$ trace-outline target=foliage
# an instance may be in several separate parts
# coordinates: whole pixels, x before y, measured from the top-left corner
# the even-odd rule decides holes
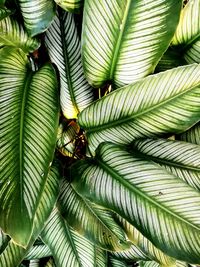
[[[0,184],[0,267],[32,266],[61,267],[108,267],[149,266],[187,267],[200,265],[200,77],[200,0],[131,0],[120,1],[116,0],[35,0],[22,0],[16,1],[0,0],[0,116],[1,144],[0,149],[1,161]]]

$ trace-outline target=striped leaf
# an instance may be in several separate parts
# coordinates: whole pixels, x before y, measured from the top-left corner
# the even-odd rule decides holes
[[[39,267],[40,265],[39,259],[33,259],[35,260],[30,260],[29,267]]]
[[[53,23],[49,29],[46,34],[45,42],[52,62],[55,63],[59,71],[60,77],[60,83],[61,87],[60,98],[61,106],[64,116],[69,119],[72,118],[76,118],[78,113],[86,107],[92,102],[93,98],[92,89],[85,78],[83,73],[83,69],[81,61],[80,47],[80,43],[73,15],[69,13],[59,10],[59,11]]]
[[[86,0],[84,6],[84,14],[82,38],[82,45],[83,63],[86,76],[89,82],[95,87],[99,87],[107,82],[111,81],[115,86],[120,87],[124,85],[129,84],[153,72],[156,65],[168,46],[174,34],[179,18],[179,14],[181,9],[182,1],[178,0],[138,0],[134,1],[128,0],[123,1],[113,0],[108,1]]]
[[[133,245],[129,249],[119,252],[111,252],[111,254],[114,258],[122,260],[128,262],[142,260],[150,260],[147,255],[143,254],[145,253],[137,246]]]
[[[26,254],[26,258],[27,260],[34,259],[38,259],[51,256],[52,255],[50,250],[48,246],[46,245],[36,245],[32,246],[28,252],[28,254]]]
[[[0,6],[0,20],[4,19],[5,18],[11,14],[12,12],[8,9],[5,7]]]
[[[157,262],[163,266],[170,267],[175,266],[175,259],[170,258],[170,257],[165,254],[160,250],[157,248],[146,238],[133,226],[127,222],[127,221],[120,217],[118,217],[119,222],[120,224],[126,232],[126,233],[128,237],[133,243],[136,248],[141,251],[147,256],[139,257],[138,256],[137,260],[152,260]]]
[[[109,257],[110,263],[109,261],[109,266],[112,267],[127,267],[129,266],[125,263],[127,262],[121,261],[112,257]]]
[[[200,123],[197,123],[197,124],[185,132],[180,135],[179,138],[184,141],[199,145],[200,145]]]
[[[200,114],[200,65],[194,64],[187,66],[181,67],[150,76],[128,86],[117,90],[93,103],[80,114],[78,121],[81,126],[86,130],[90,147],[92,151],[103,141],[109,141],[117,143],[128,143],[137,138],[155,136],[162,136],[168,133],[179,133],[186,130],[199,120]]]
[[[158,263],[154,261],[140,261],[139,263],[139,267],[160,267],[159,263]]]
[[[85,1],[82,0],[54,0],[60,7],[69,12],[73,12],[78,13],[80,12],[80,8],[83,6],[83,2]]]
[[[96,254],[95,246],[86,239],[82,237],[72,230],[67,224],[62,217],[57,208],[55,208],[48,220],[43,231],[41,236],[43,240],[49,247],[51,251],[57,267],[63,266],[68,267],[91,267],[98,266],[98,258]]]
[[[49,27],[55,15],[56,7],[56,6],[53,0],[35,0],[34,2],[31,0],[19,0],[19,3],[22,15],[24,20],[24,24],[27,30],[27,31],[30,36],[34,36],[43,32]]]
[[[36,212],[33,224],[32,234],[28,245],[26,249],[18,245],[11,240],[4,248],[3,252],[0,255],[0,267],[14,267],[18,266],[21,261],[27,256],[27,257],[31,255],[34,256],[35,250],[31,248],[36,238],[37,238],[43,227],[52,210],[58,195],[59,183],[58,185],[59,179],[59,173],[56,163],[51,167],[46,183],[45,188],[38,206]]]
[[[172,41],[173,46],[178,46],[178,49],[181,50],[184,58],[188,64],[196,63],[200,63],[200,0],[190,0],[186,5],[182,11],[181,14],[179,23],[174,37]]]
[[[32,52],[37,49],[40,45],[40,43],[37,39],[29,37],[27,33],[24,30],[22,26],[16,20],[11,17],[7,17],[7,18],[0,20],[0,46],[6,46],[4,45],[17,47],[22,49],[25,53]]]
[[[72,167],[71,174],[74,179],[73,186],[77,192],[90,200],[113,210],[124,218],[135,227],[158,248],[166,254],[179,260],[194,263],[199,263],[200,247],[200,193],[181,179],[170,173],[156,163],[145,159],[136,152],[128,152],[125,147],[120,146],[110,143],[102,143],[97,150],[95,159],[89,159],[80,161]]]
[[[126,240],[125,232],[117,225],[112,216],[111,212],[107,210],[100,206],[94,205],[83,198],[76,193],[69,183],[65,180],[62,185],[61,190],[60,196],[58,201],[60,210],[61,210],[63,216],[69,224],[72,227],[78,232],[85,237],[95,244],[105,249],[109,250],[120,251],[131,246]]]
[[[167,169],[169,172],[182,179],[191,186],[200,191],[200,146],[198,145],[177,141],[162,139],[152,140],[154,139],[148,139],[144,140],[135,141],[130,147],[134,154],[137,149],[140,153],[144,154],[144,157],[155,162],[159,164],[163,167]],[[162,194],[162,191],[159,193]]]
[[[26,56],[20,49],[4,48],[0,50],[0,68],[0,90],[1,96],[0,100],[1,114],[1,146],[0,150],[2,171],[0,178],[1,183],[0,196],[0,225],[4,232],[8,234],[13,238],[15,242],[26,247],[31,236],[34,218],[44,190],[55,147],[59,110],[57,93],[57,84],[55,72],[50,64],[46,64],[36,73],[32,72]]]

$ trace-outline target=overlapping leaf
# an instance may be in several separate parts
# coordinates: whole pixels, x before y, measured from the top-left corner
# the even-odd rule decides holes
[[[166,168],[169,172],[182,179],[190,185],[200,191],[200,146],[198,145],[188,143],[179,141],[168,140],[164,139],[146,139],[144,140],[136,140],[130,147],[134,154],[138,150],[139,152],[144,154],[144,157],[157,163]],[[162,194],[162,191],[159,193]]]
[[[84,110],[83,110],[78,119],[79,123],[86,131],[90,147],[92,151],[103,141],[110,141],[118,143],[128,143],[137,138],[155,136],[161,136],[167,133],[179,133],[189,128],[195,123],[199,121],[200,115],[200,65],[194,64],[192,65],[177,68],[148,77],[130,85],[115,91],[92,104]]]
[[[83,2],[85,1],[81,0],[54,0],[60,7],[67,11],[71,12],[75,12],[75,13],[79,12],[81,7],[83,6]]]
[[[5,7],[0,6],[0,20],[1,20],[8,16],[12,13],[10,10]]]
[[[92,267],[99,264],[101,266],[98,261],[102,262],[101,256],[96,254],[103,254],[105,257],[105,252],[101,251],[98,249],[96,250],[95,246],[86,239],[82,237],[75,232],[69,227],[60,214],[56,207],[48,220],[44,229],[42,233],[42,238],[49,247],[51,251],[57,267],[63,266],[68,267]]]
[[[22,15],[24,20],[24,24],[30,36],[34,36],[43,32],[48,28],[53,19],[55,15],[55,12],[56,6],[53,0],[34,0],[36,1],[28,0],[19,0],[19,3]]]
[[[78,232],[90,240],[97,245],[105,249],[110,250],[119,251],[130,247],[130,242],[128,243],[124,232],[116,223],[113,218],[111,212],[102,207],[93,204],[89,202],[85,199],[78,195],[67,181],[63,181],[61,192],[58,203],[61,210],[63,216],[69,224]]]
[[[1,20],[0,21],[0,46],[4,46],[4,45],[17,47],[22,49],[24,52],[29,53],[27,52],[32,52],[37,49],[40,45],[40,43],[36,38],[32,38],[28,36],[28,35],[24,30],[22,26],[16,20],[11,17],[8,17]]]
[[[200,123],[197,123],[197,124],[185,132],[181,134],[178,138],[179,138],[184,141],[200,145]]]
[[[57,15],[53,23],[49,29],[46,33],[45,42],[52,62],[55,63],[59,71],[60,77],[60,81],[61,89],[60,96],[61,106],[63,113],[66,118],[76,118],[78,113],[86,107],[92,102],[93,98],[92,89],[85,78],[83,73],[83,69],[81,61],[80,46],[80,42],[75,24],[73,15],[64,11],[60,10]]]
[[[58,105],[57,86],[55,71],[50,64],[46,64],[36,73],[32,72],[26,56],[20,49],[6,48],[0,49],[0,57],[4,59],[0,61],[0,84],[1,96],[0,100],[1,114],[1,145],[0,152],[2,169],[0,179],[1,183],[0,194],[0,225],[4,232],[9,234],[13,238],[16,243],[25,246],[27,245],[31,236],[34,218],[45,187],[47,176],[53,157],[55,147],[58,121],[58,115],[59,109]]]
[[[125,263],[127,262],[121,261],[112,257],[109,257],[109,266],[112,267],[127,267],[129,266]]]
[[[73,186],[79,193],[91,200],[108,208],[112,209],[132,224],[147,238],[158,248],[170,256],[183,261],[194,263],[199,263],[200,247],[200,193],[181,179],[170,173],[156,163],[146,160],[136,152],[127,153],[127,148],[110,143],[102,143],[97,150],[95,159],[84,160],[75,164],[72,170],[72,177],[74,177]]]
[[[83,61],[85,73],[88,80],[93,86],[97,87],[101,86],[107,82],[112,81],[118,87],[125,85],[144,77],[153,72],[157,63],[167,48],[173,36],[178,22],[181,5],[181,0],[138,0],[134,1],[128,0],[123,1],[113,0],[108,1],[86,0],[84,6],[84,14],[82,40],[82,47]]]

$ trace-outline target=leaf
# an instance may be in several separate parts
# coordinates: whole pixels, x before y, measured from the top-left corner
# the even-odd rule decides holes
[[[69,12],[73,12],[78,13],[80,12],[80,8],[82,8],[83,4],[84,1],[82,0],[55,0],[55,1],[60,7]]]
[[[0,20],[4,19],[5,18],[11,14],[12,12],[8,9],[5,7],[1,7],[0,5]]]
[[[98,267],[97,254],[96,256],[95,246],[86,239],[82,237],[72,230],[63,219],[60,214],[58,210],[55,208],[48,220],[44,229],[41,235],[43,240],[49,247],[51,251],[56,264],[56,266],[75,267],[79,266],[82,267],[92,267],[95,265],[95,261],[97,261],[96,264]]]
[[[46,245],[34,245],[36,246],[32,246],[28,252],[27,256],[26,254],[26,258],[27,260],[34,259],[38,259],[51,256],[52,255],[50,250],[48,246]]]
[[[71,174],[74,180],[72,184],[77,192],[91,201],[111,209],[116,212],[134,226],[158,248],[168,255],[182,261],[194,263],[199,263],[200,243],[199,239],[200,235],[200,193],[179,178],[168,172],[156,163],[147,160],[136,152],[128,152],[125,147],[116,145],[111,143],[102,143],[97,150],[95,159],[89,159],[80,161],[75,164],[71,170]]]
[[[200,63],[200,0],[190,0],[186,5],[182,11],[181,14],[179,23],[173,39],[172,41],[172,45],[177,46],[177,49],[181,50],[184,58],[188,64],[196,63]]]
[[[5,46],[3,45],[18,47],[16,48],[21,48],[25,53],[32,52],[40,47],[40,43],[36,38],[32,38],[27,35],[22,26],[16,20],[11,17],[7,17],[7,18],[0,20],[0,33],[1,31],[0,40],[0,46]]]
[[[152,260],[157,262],[163,266],[167,266],[167,267],[171,266],[175,266],[175,259],[171,258],[165,254],[160,250],[157,248],[134,227],[125,220],[119,216],[118,215],[119,224],[125,231],[129,239],[134,245],[139,250],[143,253],[143,257],[137,257],[137,260]]]
[[[39,34],[45,31],[50,25],[55,15],[56,10],[56,6],[53,0],[37,0],[33,2],[32,0],[19,0],[19,3],[22,15],[24,20],[24,24],[26,28],[28,33],[30,36],[34,36]]]
[[[77,31],[75,24],[73,15],[66,12],[60,10],[57,15],[54,21],[49,29],[46,33],[45,41],[50,57],[51,61],[56,64],[60,74],[60,79],[61,89],[60,96],[61,106],[64,116],[69,119],[76,118],[78,113],[90,104],[93,100],[93,96],[92,89],[85,78],[83,73],[83,69],[81,61],[80,43]]]
[[[154,261],[142,261],[140,262],[139,263],[139,267],[160,267],[159,263],[158,263]]]
[[[39,267],[40,266],[39,259],[33,259],[35,260],[30,260],[29,267]]]
[[[117,87],[121,87],[132,82],[144,77],[153,72],[160,58],[167,48],[174,34],[177,25],[182,4],[180,0],[141,0],[133,1],[129,0],[123,1],[112,0],[108,1],[86,0],[84,6],[83,30],[82,35],[82,48],[83,62],[86,78],[94,87],[99,87],[110,81]]]
[[[162,136],[171,133],[171,134],[183,132],[194,124],[199,121],[200,113],[200,65],[194,64],[187,66],[181,67],[157,74],[148,77],[130,85],[115,91],[92,104],[81,113],[78,119],[79,124],[85,129],[90,147],[92,151],[103,141],[109,141],[117,143],[128,143],[135,139],[146,137]]]
[[[111,252],[111,255],[115,258],[128,262],[140,260],[150,260],[147,255],[143,254],[145,253],[137,246],[133,245],[128,249],[123,251],[117,252]]]
[[[113,267],[128,267],[128,264],[127,266],[126,262],[121,261],[112,257],[108,258],[110,259],[110,264],[109,262],[110,265],[108,266]]]
[[[184,141],[199,145],[200,145],[200,123],[197,123],[197,124],[185,132],[180,135],[179,138]]]
[[[46,64],[36,73],[32,72],[26,56],[20,49],[4,48],[0,52],[0,66],[0,88],[1,96],[0,100],[1,114],[1,150],[0,148],[2,170],[0,179],[1,183],[0,196],[0,225],[4,232],[10,235],[14,240],[18,244],[26,247],[30,239],[35,215],[43,193],[47,178],[47,176],[53,157],[55,147],[59,110],[57,95],[57,84],[55,72],[50,64]]]
[[[31,255],[34,256],[34,248],[30,249],[44,226],[44,224],[49,216],[51,212],[56,200],[58,195],[59,185],[59,173],[58,169],[57,164],[54,163],[51,168],[47,179],[43,194],[42,195],[41,200],[38,206],[33,223],[32,234],[28,245],[26,249],[18,245],[11,240],[4,248],[3,252],[0,255],[0,266],[5,267],[14,267],[18,266],[21,261],[27,256],[27,257]]]
[[[94,205],[83,198],[76,193],[69,183],[66,180],[62,183],[60,196],[58,200],[59,209],[61,210],[62,215],[66,220],[70,226],[74,228],[78,233],[84,236],[96,245],[108,250],[120,251],[129,247],[130,247],[130,242],[127,242],[126,237],[124,232],[117,224],[114,220],[110,211],[106,210],[102,207]]]
[[[5,235],[1,229],[0,230],[0,255],[2,252],[8,244],[10,240],[9,236],[6,235],[6,233]]]
[[[177,141],[162,139],[155,139],[157,140],[149,139],[145,140],[139,140],[132,143],[130,147],[131,151],[137,151],[143,154],[146,159],[151,160],[159,164],[163,167],[169,172],[182,179],[190,185],[200,191],[200,146],[198,145]],[[159,193],[162,194],[162,191]]]

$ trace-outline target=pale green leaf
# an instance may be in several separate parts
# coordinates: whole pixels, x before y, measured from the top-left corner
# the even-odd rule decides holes
[[[125,85],[144,77],[153,72],[160,58],[167,48],[174,34],[179,18],[182,2],[181,0],[135,0],[137,1],[127,0],[122,1],[116,0],[103,1],[91,0],[86,0],[84,6],[83,30],[82,35],[82,47],[83,63],[86,77],[91,84],[96,87],[100,87],[106,83],[112,81],[117,88]]]
[[[32,52],[37,49],[40,45],[40,43],[36,38],[32,38],[28,36],[28,35],[23,28],[23,26],[19,24],[16,20],[11,17],[7,17],[7,18],[0,20],[0,46],[12,46],[20,48],[25,52],[28,53],[28,52]]]
[[[79,13],[81,8],[82,8],[84,0],[54,0],[60,7],[69,12],[72,12]]]
[[[30,260],[29,267],[39,267],[40,265],[39,259],[33,259],[35,260]]]
[[[19,3],[22,15],[24,20],[24,24],[26,28],[28,33],[30,36],[34,36],[43,32],[49,27],[55,15],[56,7],[56,6],[53,0],[34,0],[36,1],[28,0],[19,0]]]
[[[139,267],[160,267],[159,263],[158,263],[154,261],[142,261],[140,262],[139,263]]]
[[[145,159],[136,152],[128,152],[127,148],[110,143],[102,143],[97,150],[95,159],[89,159],[80,161],[72,167],[71,174],[74,180],[72,184],[77,192],[90,200],[113,210],[124,218],[135,227],[158,248],[170,256],[183,261],[194,263],[199,263],[200,247],[200,193],[181,179],[170,173],[156,163]]]
[[[197,123],[197,124],[185,132],[180,135],[179,138],[184,141],[192,143],[199,145],[200,145],[200,123]]]
[[[0,50],[0,91],[1,95],[0,99],[1,117],[1,146],[0,150],[2,170],[0,176],[1,185],[0,194],[0,225],[4,232],[8,234],[13,238],[15,242],[23,246],[27,245],[30,239],[35,215],[44,190],[55,147],[59,112],[57,83],[55,71],[50,64],[46,64],[37,72],[32,72],[26,56],[20,49],[8,48],[4,48]]]
[[[95,246],[86,239],[79,235],[69,227],[62,217],[57,208],[55,208],[48,220],[43,231],[41,236],[44,242],[47,244],[51,251],[57,267],[63,266],[68,267],[91,267],[95,266],[95,260],[97,262],[97,257],[96,253]],[[98,262],[96,264],[98,267]]]
[[[131,248],[120,252],[112,252],[111,255],[118,259],[123,260],[128,262],[140,260],[150,260],[150,258],[146,255],[144,253],[138,246],[134,245],[133,245],[130,247]]]
[[[35,245],[30,248],[28,252],[28,254],[26,254],[26,258],[27,260],[34,259],[38,259],[51,256],[52,254],[48,246],[43,244],[41,245]]]
[[[83,73],[83,69],[81,59],[80,46],[80,42],[77,31],[73,15],[69,13],[59,10],[55,19],[51,26],[46,33],[45,42],[52,62],[55,63],[59,71],[60,77],[60,83],[61,87],[60,98],[61,106],[64,116],[69,119],[77,117],[77,114],[91,103],[93,99],[93,90],[90,86],[85,78]]]
[[[199,64],[188,65],[167,71],[152,75],[137,82],[115,91],[95,102],[82,111],[78,119],[79,124],[85,129],[90,147],[92,151],[103,141],[109,141],[117,143],[128,143],[135,139],[143,137],[162,136],[168,133],[179,133],[184,131],[200,120],[200,66]]]
[[[110,250],[119,251],[130,247],[130,242],[128,243],[124,232],[116,223],[113,218],[111,212],[102,207],[95,205],[78,195],[66,180],[62,184],[61,189],[60,198],[59,196],[58,204],[63,216],[69,224],[73,228],[82,235],[89,239],[93,243],[105,249]]]
[[[168,171],[178,177],[182,179],[190,185],[200,191],[200,146],[198,145],[188,143],[179,141],[168,140],[164,139],[146,139],[144,140],[137,140],[131,144],[130,149],[134,154],[136,150],[137,151],[144,154],[144,158],[151,160],[159,164],[163,167]],[[160,194],[165,193],[161,191]]]
[[[129,266],[125,263],[127,262],[122,261],[118,259],[112,258],[114,257],[109,257],[109,267],[127,267]]]

